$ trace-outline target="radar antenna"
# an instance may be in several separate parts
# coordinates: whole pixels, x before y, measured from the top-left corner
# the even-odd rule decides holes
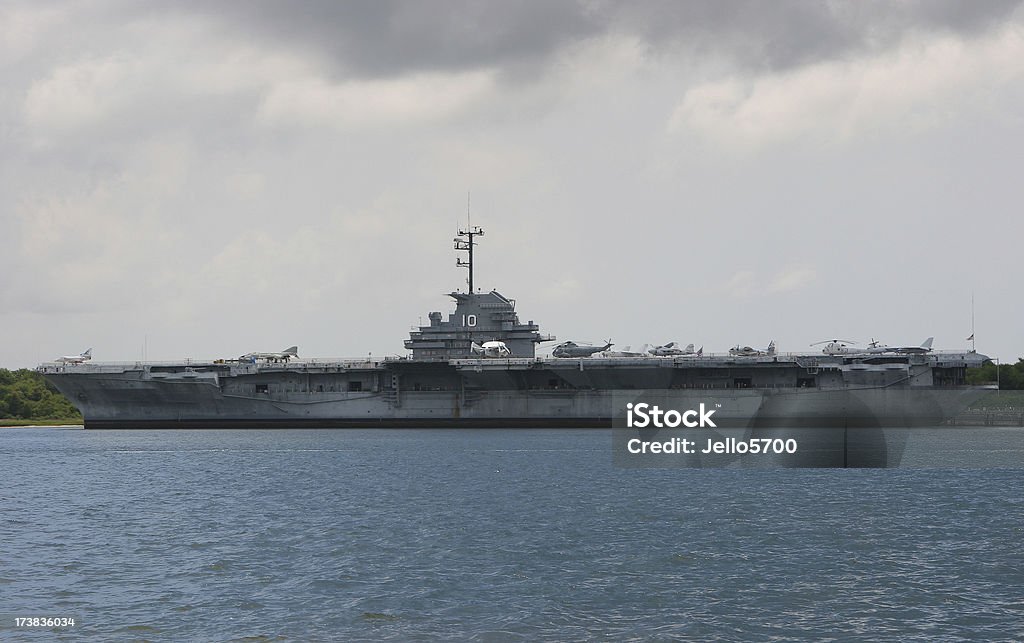
[[[468,261],[463,261],[461,257],[457,258],[456,265],[460,267],[467,267],[469,273],[468,282],[470,295],[474,293],[474,246],[477,242],[474,241],[474,237],[484,235],[483,229],[478,226],[467,225],[465,229],[459,228],[457,236],[454,239],[454,249],[458,251],[468,251]],[[467,211],[468,209],[468,195],[467,197]]]

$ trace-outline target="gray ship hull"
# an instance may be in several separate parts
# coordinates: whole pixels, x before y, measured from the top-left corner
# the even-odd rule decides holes
[[[546,389],[449,387],[453,390],[408,390],[379,383],[397,381],[386,368],[360,371],[367,390],[348,391],[344,385],[301,383],[302,378],[327,382],[344,376],[295,370],[250,376],[293,382],[291,386],[238,385],[247,376],[236,373],[226,377],[207,371],[156,373],[146,368],[104,371],[90,367],[61,369],[43,374],[81,410],[87,428],[440,427],[610,427],[625,416],[627,403],[642,402],[680,411],[704,406],[715,411],[714,420],[718,426],[739,428],[806,427],[907,427],[936,425],[960,412],[986,390],[978,387],[885,385],[880,386],[707,388],[558,388]],[[647,379],[665,375],[666,369],[654,368]],[[630,379],[645,379],[635,373]]]

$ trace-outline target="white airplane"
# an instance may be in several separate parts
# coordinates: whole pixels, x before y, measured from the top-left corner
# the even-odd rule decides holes
[[[78,355],[70,356],[62,356],[54,360],[59,363],[70,364],[79,364],[91,360],[91,348]]]
[[[772,356],[776,354],[775,343],[773,339],[766,348],[762,350],[756,349],[749,346],[741,346],[737,345],[729,350],[729,354],[733,356],[745,356],[749,357],[760,356]]]
[[[928,337],[920,346],[887,346],[873,340],[869,345],[869,347],[860,351],[863,354],[882,354],[886,353],[907,354],[925,354],[931,351],[934,337]]]
[[[600,355],[605,358],[628,357],[641,357],[646,356],[647,344],[644,344],[640,352],[631,352],[631,346],[626,346],[623,351],[603,351]]]
[[[473,353],[481,355],[485,357],[493,357],[495,358],[508,357],[512,355],[511,351],[504,342],[495,340],[480,343],[472,342],[471,347]]]
[[[671,342],[664,345],[652,347],[647,352],[652,355],[661,357],[666,356],[701,356],[703,352],[703,347],[696,351],[694,349],[694,344],[689,344],[683,349],[678,348],[677,342]]]
[[[239,357],[239,361],[248,362],[255,362],[258,360],[263,360],[271,362],[277,362],[282,361],[287,362],[289,359],[298,357],[298,346],[292,346],[280,352],[255,352],[245,354]]]

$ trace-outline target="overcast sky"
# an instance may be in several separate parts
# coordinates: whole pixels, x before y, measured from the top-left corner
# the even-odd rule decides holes
[[[978,350],[1008,361],[1024,356],[1021,210],[1024,169],[1024,9],[1018,1],[792,2],[731,1],[559,2],[49,2],[0,2],[0,367],[24,367],[93,347],[97,361],[231,357],[298,344],[302,357],[404,354],[402,339],[433,310],[453,309],[446,292],[466,286],[450,244],[471,192],[472,222],[487,230],[478,252],[477,284],[516,299],[519,315],[560,338],[634,345],[675,340],[721,352],[738,343],[797,351],[831,337],[914,345],[933,334],[937,348],[965,347],[974,295]]]

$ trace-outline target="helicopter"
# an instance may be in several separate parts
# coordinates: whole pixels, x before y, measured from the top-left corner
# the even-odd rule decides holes
[[[572,341],[563,342],[554,347],[552,353],[553,357],[560,358],[566,358],[589,357],[595,353],[608,350],[614,345],[609,338],[605,346],[587,345],[582,345]]]
[[[861,353],[865,350],[854,345],[858,343],[854,340],[846,340],[838,339],[825,340],[809,344],[813,346],[825,345],[821,352],[826,355],[841,355]]]

